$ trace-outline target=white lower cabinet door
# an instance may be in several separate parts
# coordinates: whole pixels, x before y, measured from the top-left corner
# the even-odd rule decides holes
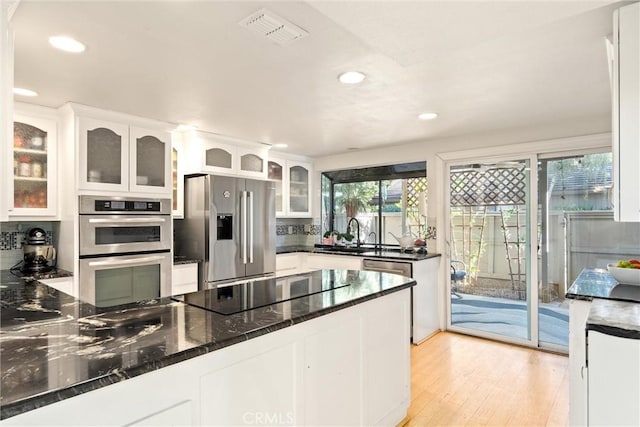
[[[588,426],[640,426],[640,340],[613,336],[594,331],[588,332]]]
[[[569,337],[569,425],[574,426],[583,426],[587,425],[587,390],[586,353],[586,322],[592,302],[581,300],[572,300],[570,304]]]
[[[192,415],[191,401],[186,401],[149,416],[136,421],[130,424],[130,426],[143,427],[155,427],[188,426],[193,426]]]
[[[284,426],[299,425],[296,419],[296,404],[298,397],[296,386],[296,345],[292,343],[271,350],[202,376],[200,380],[201,403],[200,410],[200,425],[211,426],[274,425]]]
[[[410,366],[407,362],[410,358],[410,347],[409,343],[410,329],[410,298],[399,293],[385,297],[394,300],[384,302],[374,300],[367,307],[363,341],[366,351],[363,355],[364,376],[363,381],[365,425],[394,425],[403,415],[402,411],[408,407],[410,402]]]
[[[327,329],[306,338],[304,345],[304,420],[303,425],[312,426],[334,426],[338,425],[349,426],[362,425],[361,397],[362,393],[362,376],[360,359],[361,355],[360,324],[361,318],[353,316],[349,321],[338,323]]]

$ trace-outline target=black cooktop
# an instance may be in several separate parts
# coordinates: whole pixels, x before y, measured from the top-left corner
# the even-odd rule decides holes
[[[348,283],[336,283],[330,275],[319,271],[298,276],[289,276],[285,278],[271,278],[227,286],[219,285],[212,288],[184,295],[184,303],[223,315],[230,315],[278,303],[350,286]]]

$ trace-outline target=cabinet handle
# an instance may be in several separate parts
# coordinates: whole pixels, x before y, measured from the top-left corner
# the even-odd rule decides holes
[[[581,378],[584,379],[584,366],[581,366]]]

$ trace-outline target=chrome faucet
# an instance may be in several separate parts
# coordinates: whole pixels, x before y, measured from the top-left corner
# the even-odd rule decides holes
[[[351,234],[351,225],[352,221],[355,221],[357,227],[356,236],[355,234],[356,242],[356,246],[360,248],[360,243],[361,243],[359,238],[360,234],[360,225],[358,220],[354,217],[353,217],[348,221],[347,225],[346,232],[350,234]]]
[[[377,236],[375,232],[373,231],[372,231],[367,235],[367,239],[366,237],[365,241],[369,240],[369,236],[370,238],[373,234],[373,241],[374,247],[377,247]]]

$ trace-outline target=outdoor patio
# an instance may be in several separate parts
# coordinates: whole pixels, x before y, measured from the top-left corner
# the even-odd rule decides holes
[[[452,294],[451,301],[451,323],[456,326],[503,335],[516,338],[528,339],[527,320],[527,305],[525,301],[521,301],[468,294],[458,292],[459,298]],[[568,302],[559,303],[539,303],[539,341],[564,346],[568,346],[569,316]]]

